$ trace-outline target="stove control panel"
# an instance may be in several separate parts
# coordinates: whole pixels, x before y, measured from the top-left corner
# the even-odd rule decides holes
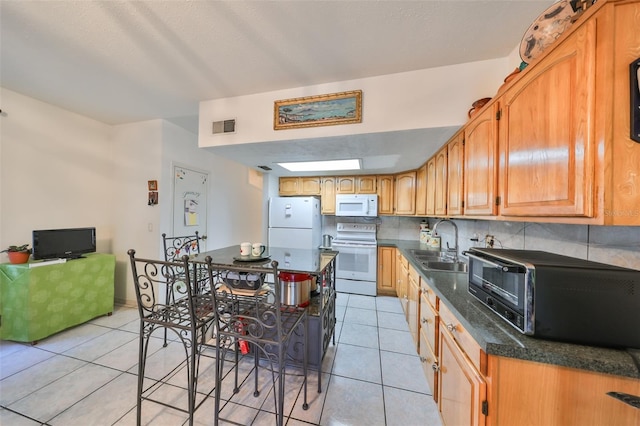
[[[372,233],[376,233],[376,224],[346,223],[338,223],[336,228],[339,233],[340,231],[347,232],[355,232]]]

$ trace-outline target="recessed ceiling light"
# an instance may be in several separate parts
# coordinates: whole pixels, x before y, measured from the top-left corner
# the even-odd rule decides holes
[[[316,171],[327,171],[350,170],[361,170],[361,159],[348,159],[346,160],[313,161],[303,162],[277,163],[278,165],[288,170],[293,172]]]

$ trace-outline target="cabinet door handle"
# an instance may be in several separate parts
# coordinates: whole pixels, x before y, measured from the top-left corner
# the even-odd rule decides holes
[[[613,392],[607,392],[607,395],[619,400],[633,407],[640,409],[640,396],[619,392],[611,391]]]
[[[448,324],[447,323],[446,328],[451,332],[457,331],[456,330],[456,325],[452,323]]]
[[[422,321],[423,324],[430,323],[430,320],[428,318],[424,318],[423,316]]]
[[[432,365],[432,370],[437,373],[438,371],[439,373],[440,367],[435,363],[433,364]]]

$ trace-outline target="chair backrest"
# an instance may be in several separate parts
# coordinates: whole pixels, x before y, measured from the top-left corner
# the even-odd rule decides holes
[[[281,340],[283,334],[281,317],[284,310],[298,308],[282,305],[280,296],[281,290],[279,285],[270,285],[266,282],[267,276],[272,275],[276,280],[278,276],[278,261],[273,261],[268,265],[257,267],[221,265],[212,264],[212,258],[208,256],[205,259],[211,289],[215,307],[214,313],[218,329],[222,332],[241,334],[248,340],[260,341],[264,339]]]
[[[165,259],[167,261],[172,261],[179,260],[182,256],[186,255],[188,256],[200,253],[200,237],[197,230],[193,235],[172,237],[168,237],[166,233],[162,233]]]
[[[161,323],[171,323],[172,325],[191,324],[196,312],[193,294],[188,257],[184,256],[180,261],[170,262],[159,260],[135,258],[135,250],[131,249],[128,253],[130,259],[138,307],[141,319]]]

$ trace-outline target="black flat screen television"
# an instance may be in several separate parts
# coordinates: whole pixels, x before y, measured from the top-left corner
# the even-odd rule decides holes
[[[33,258],[37,260],[42,259],[55,259],[59,258],[72,259],[80,258],[83,254],[96,252],[96,231],[94,226],[87,228],[58,229],[44,230],[34,230],[32,236]]]

